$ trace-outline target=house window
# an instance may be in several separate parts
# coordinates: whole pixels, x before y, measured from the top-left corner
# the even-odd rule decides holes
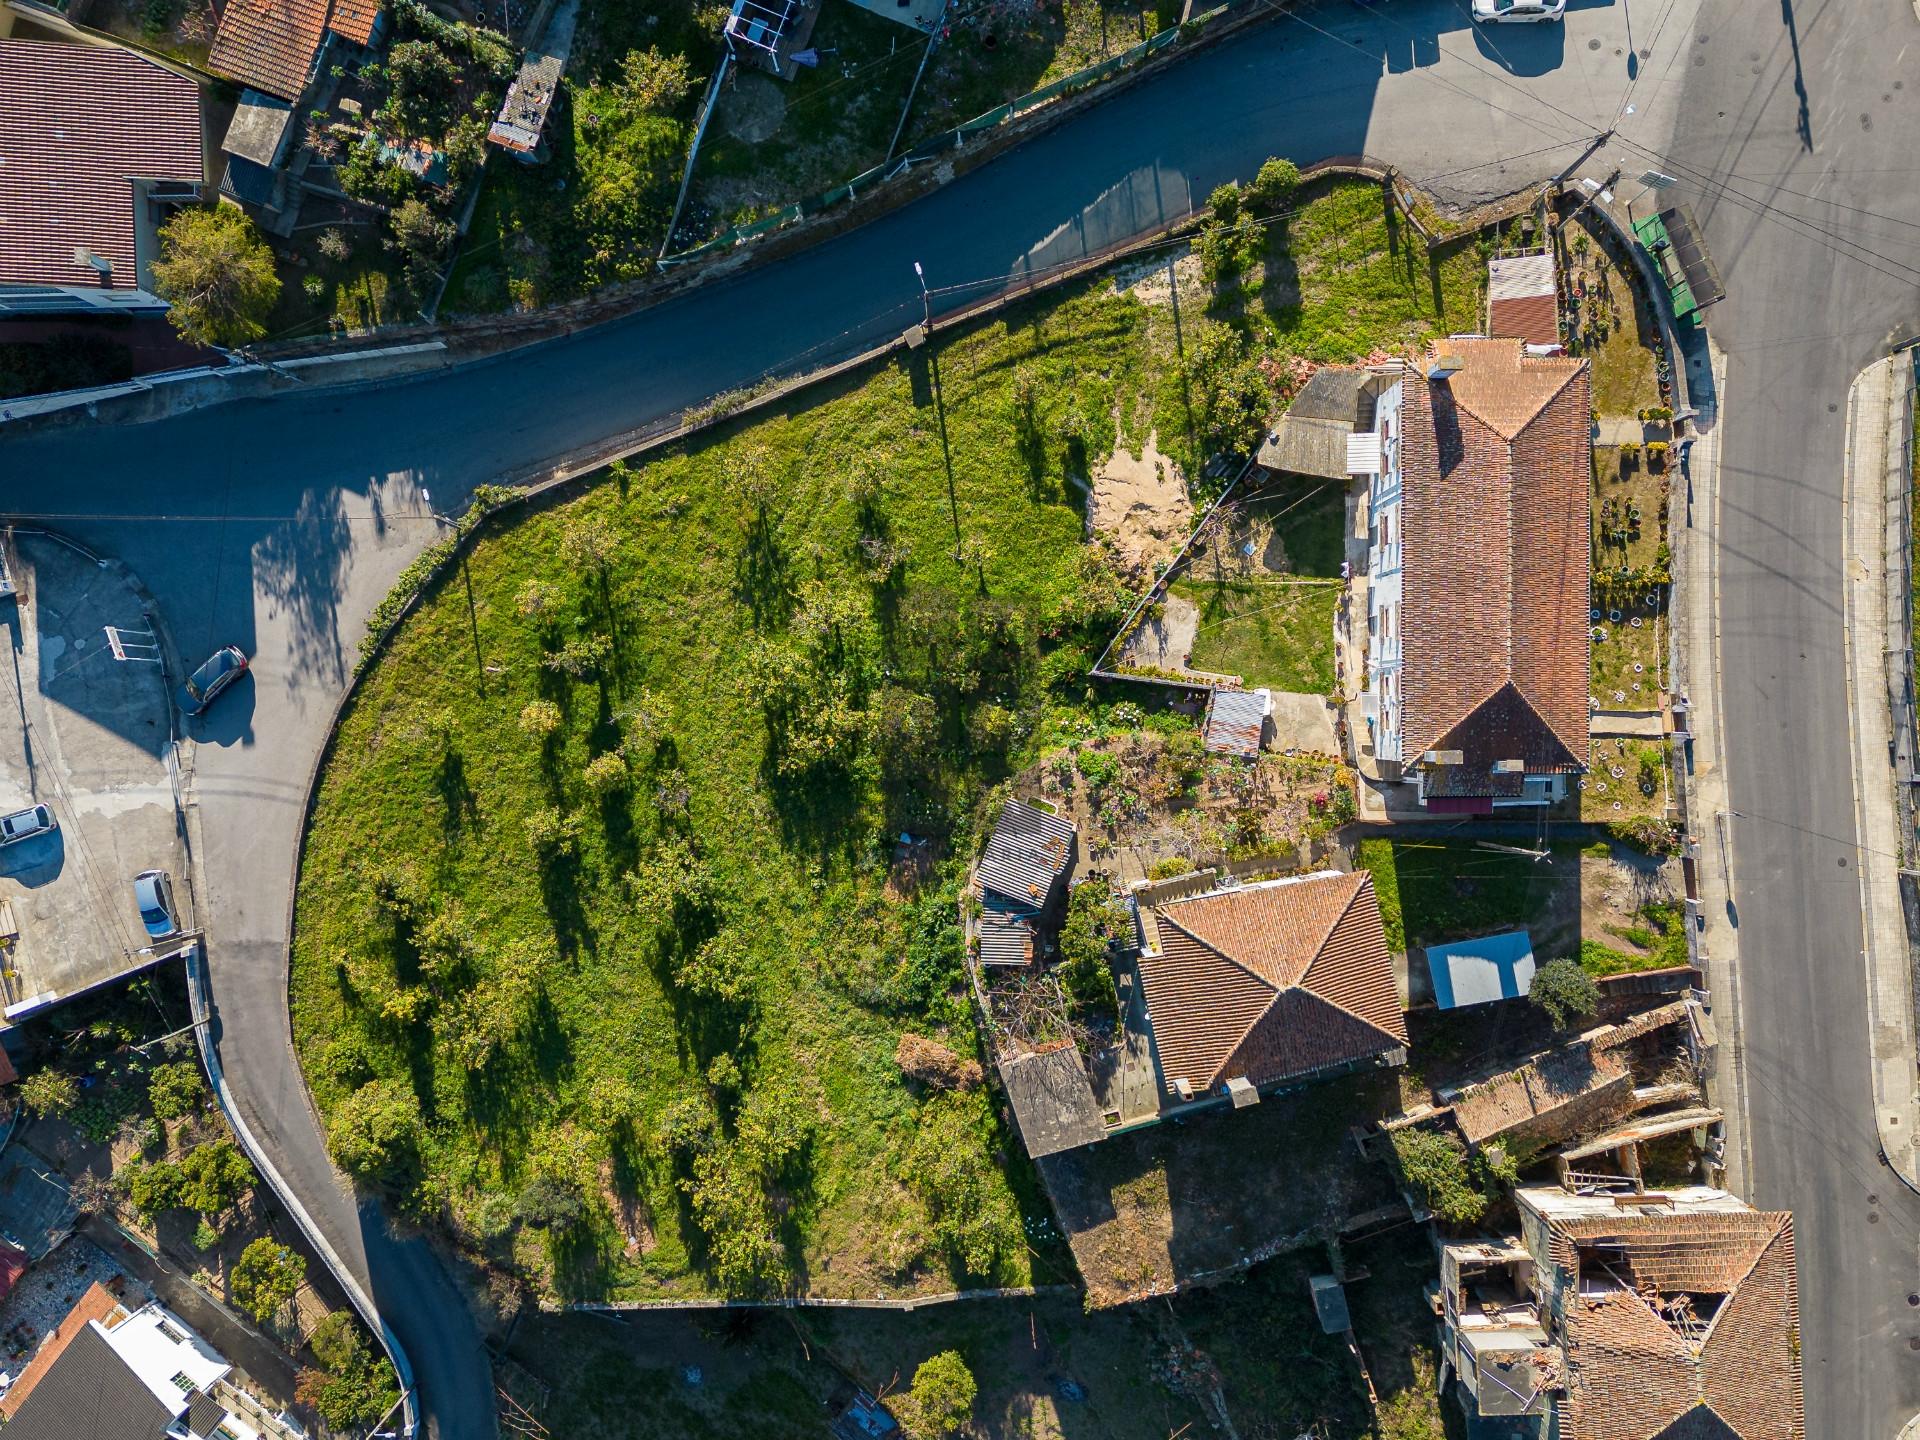
[[[1392,511],[1382,512],[1379,521],[1379,545],[1384,548],[1390,546],[1392,530]]]
[[[165,1322],[161,1321],[156,1324],[157,1331],[171,1343],[176,1346],[186,1344],[186,1336]]]
[[[196,1388],[190,1377],[184,1372],[178,1372],[173,1375],[171,1383],[180,1389],[183,1393],[190,1392]]]

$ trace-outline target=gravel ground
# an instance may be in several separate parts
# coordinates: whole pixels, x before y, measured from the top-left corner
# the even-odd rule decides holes
[[[122,1270],[106,1253],[85,1239],[75,1235],[30,1270],[0,1304],[0,1356],[10,1367],[23,1366],[93,1282],[98,1282],[115,1291],[130,1311],[154,1298],[146,1286]]]

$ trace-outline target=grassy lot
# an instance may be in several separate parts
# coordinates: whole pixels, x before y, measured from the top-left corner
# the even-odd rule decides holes
[[[1554,843],[1548,860],[1486,850],[1471,841],[1372,838],[1361,841],[1357,861],[1372,873],[1390,947],[1399,950],[1521,927],[1532,930],[1536,953],[1555,954],[1551,938],[1572,921],[1576,930],[1579,901],[1579,849],[1571,842]]]
[[[1176,581],[1171,592],[1194,603],[1201,613],[1191,656],[1192,667],[1207,672],[1240,674],[1249,686],[1269,686],[1290,692],[1329,693],[1334,687],[1333,623],[1340,592],[1337,584],[1305,585],[1279,581],[1252,579],[1214,582]]]
[[[351,247],[343,260],[331,260],[320,250],[320,238],[326,231],[309,231],[277,243],[275,253],[276,270],[282,282],[281,297],[267,324],[268,333],[278,339],[330,334],[362,334],[377,326],[404,323],[417,319],[418,302],[406,287],[402,263],[384,246],[377,228],[365,224],[333,227]]]
[[[1592,750],[1592,766],[1580,794],[1582,819],[1595,822],[1616,822],[1642,817],[1664,818],[1671,790],[1670,760],[1667,742],[1620,739],[1595,739]]]
[[[1595,976],[1669,968],[1689,964],[1684,906],[1676,900],[1643,905],[1627,925],[1610,926],[1606,939],[1590,939],[1583,942],[1580,953],[1581,966]]]
[[[1346,181],[1324,189],[1320,203],[1307,207],[1292,219],[1269,227],[1251,323],[1271,336],[1278,351],[1325,363],[1347,362],[1373,351],[1418,345],[1435,335],[1477,330],[1485,268],[1472,243],[1458,242],[1433,255],[1391,207],[1382,187],[1368,182]]]
[[[419,1161],[398,1177],[422,1206],[445,1199],[467,1241],[569,1293],[645,1296],[760,1288],[843,1294],[1062,1277],[1071,1267],[1020,1244],[1020,1215],[1039,1206],[1013,1143],[982,1096],[916,1097],[891,1059],[903,1031],[940,1035],[964,1054],[975,1046],[959,978],[953,895],[934,885],[916,902],[885,893],[891,839],[903,828],[964,839],[972,803],[1052,700],[1075,698],[1089,643],[1128,599],[1088,546],[1060,450],[1035,459],[1007,422],[1016,365],[1040,375],[1050,405],[1129,415],[1143,398],[1139,306],[1097,288],[944,342],[934,377],[893,367],[846,381],[812,408],[777,415],[603,482],[477,546],[463,572],[411,621],[350,708],[314,814],[299,904],[294,984],[296,1036],[324,1113],[377,1077],[420,1109]],[[762,1144],[776,1120],[804,1137],[741,1203],[779,1234],[778,1254],[746,1276],[715,1250],[715,1211],[698,1212],[702,1157]],[[585,1213],[560,1236],[539,1226],[556,1183]]]

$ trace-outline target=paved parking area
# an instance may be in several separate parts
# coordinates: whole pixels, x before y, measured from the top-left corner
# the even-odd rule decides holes
[[[13,1020],[54,998],[72,995],[148,963],[147,938],[132,904],[131,879],[147,867],[172,870],[180,905],[189,905],[170,774],[170,712],[165,667],[143,659],[115,660],[107,627],[134,638],[150,631],[140,596],[126,571],[43,536],[17,535],[12,550],[20,596],[0,603],[8,654],[0,660],[0,814],[46,802],[60,828],[0,850],[0,900],[10,908],[17,935],[0,970],[0,990]],[[158,655],[135,640],[127,654]]]

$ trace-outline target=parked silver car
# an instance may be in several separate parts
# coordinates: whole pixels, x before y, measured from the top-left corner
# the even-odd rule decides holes
[[[170,877],[166,871],[156,869],[143,872],[134,879],[134,896],[142,923],[151,939],[162,939],[177,933],[180,928]]]

